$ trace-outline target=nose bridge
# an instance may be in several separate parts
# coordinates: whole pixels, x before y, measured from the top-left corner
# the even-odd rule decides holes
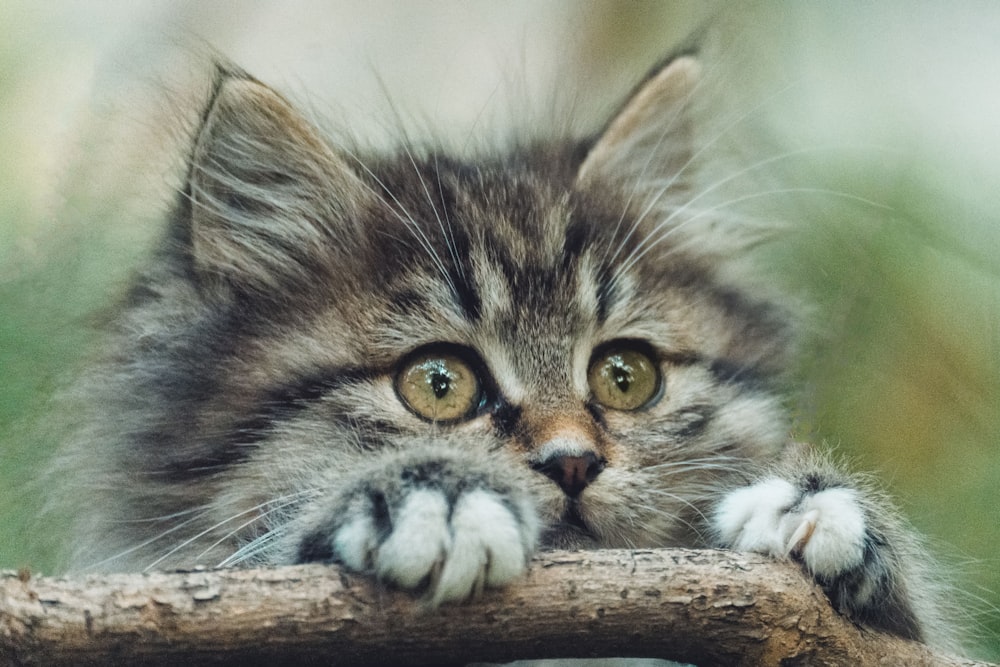
[[[533,444],[530,460],[533,468],[553,481],[571,498],[576,498],[603,470],[607,462],[604,455],[602,440],[593,419],[582,408],[579,413],[536,415],[531,429]]]
[[[599,456],[602,450],[599,434],[592,419],[584,410],[580,410],[580,414],[555,414],[539,415],[535,421],[539,422],[531,429],[533,444],[533,459],[543,461],[558,456],[582,456],[589,452]]]

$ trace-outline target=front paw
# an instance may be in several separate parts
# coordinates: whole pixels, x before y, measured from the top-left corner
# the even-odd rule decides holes
[[[533,505],[525,497],[472,480],[459,477],[424,484],[405,481],[424,477],[419,472],[403,469],[393,482],[379,486],[366,483],[343,497],[343,502],[321,528],[312,530],[300,543],[298,560],[339,562],[353,570],[372,573],[380,579],[410,591],[423,591],[431,605],[469,598],[488,586],[500,586],[521,575],[536,547],[539,529]]]
[[[813,493],[803,491],[784,479],[770,478],[750,486],[730,492],[717,507],[713,522],[722,545],[738,550],[799,559],[813,576],[822,581],[829,581],[863,566],[867,531],[865,516],[855,490],[842,487],[827,488]]]
[[[860,623],[922,642],[932,635],[944,637],[949,631],[936,628],[926,620],[937,616],[933,605],[926,602],[934,599],[933,586],[927,578],[927,556],[896,516],[891,504],[876,491],[862,484],[850,484],[850,478],[821,463],[795,466],[798,470],[787,478],[774,476],[726,494],[711,517],[719,546],[797,559],[823,588],[836,608]]]

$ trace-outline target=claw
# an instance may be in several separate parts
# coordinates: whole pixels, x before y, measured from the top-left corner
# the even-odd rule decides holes
[[[811,537],[812,537],[816,527],[819,516],[819,510],[812,510],[803,515],[801,522],[796,530],[788,541],[787,552],[789,556],[797,556],[801,555]]]

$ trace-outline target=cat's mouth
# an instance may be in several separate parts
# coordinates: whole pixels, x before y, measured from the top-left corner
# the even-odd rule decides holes
[[[560,522],[576,528],[589,534],[590,530],[579,510],[578,502],[574,501],[569,503]]]
[[[542,538],[543,546],[549,548],[571,549],[576,548],[592,548],[598,546],[599,540],[588,525],[582,514],[576,501],[570,501],[560,519],[548,527]]]

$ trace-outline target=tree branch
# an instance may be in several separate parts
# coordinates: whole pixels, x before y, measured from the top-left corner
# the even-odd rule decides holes
[[[316,565],[257,570],[226,570],[163,574],[122,574],[68,578],[35,577],[7,572],[0,579],[0,663],[19,665],[151,664],[162,665],[300,663],[428,665],[548,657],[664,657],[703,665],[824,664],[973,665],[977,663],[935,654],[923,645],[860,629],[837,614],[820,591],[795,566],[744,553],[673,550],[550,552],[537,556],[523,580],[467,603],[432,609],[410,596],[333,567]]]

